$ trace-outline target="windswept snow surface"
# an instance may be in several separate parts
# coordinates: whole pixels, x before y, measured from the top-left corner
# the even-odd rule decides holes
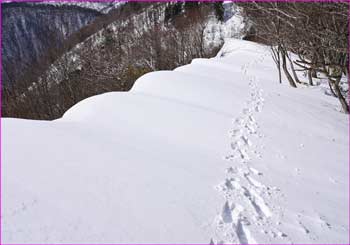
[[[267,48],[247,41],[228,40],[216,58],[195,60],[190,64],[171,71],[163,71],[146,74],[137,81],[130,93],[108,93],[84,100],[69,110],[62,119],[50,122],[13,119],[3,119],[2,200],[2,243],[259,243],[348,243],[349,225],[348,117],[340,112],[337,100],[324,94],[319,87],[294,89],[284,84],[278,84],[275,68]]]

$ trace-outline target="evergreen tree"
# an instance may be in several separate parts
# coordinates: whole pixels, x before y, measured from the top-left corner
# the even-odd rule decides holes
[[[176,2],[175,4],[167,6],[165,10],[165,22],[167,22],[177,16],[182,12],[182,2]]]
[[[192,8],[198,7],[199,3],[200,2],[194,1],[186,1],[185,3],[185,7],[184,5],[186,11],[189,10],[194,9]]]
[[[214,8],[216,17],[219,21],[224,21],[224,8],[222,2],[215,2],[214,4]]]

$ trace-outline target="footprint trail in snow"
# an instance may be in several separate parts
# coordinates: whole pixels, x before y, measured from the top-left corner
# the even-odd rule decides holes
[[[258,132],[259,126],[254,116],[258,113],[262,111],[264,103],[263,91],[259,86],[259,80],[257,76],[248,76],[248,68],[264,59],[263,56],[261,59],[242,66],[242,71],[249,81],[250,97],[241,113],[239,117],[233,121],[233,126],[229,133],[231,150],[230,154],[225,157],[225,160],[229,161],[231,166],[226,169],[226,174],[225,178],[216,188],[219,193],[223,196],[224,202],[220,212],[216,217],[214,221],[215,234],[210,243],[223,244],[230,243],[251,244],[255,244],[259,242],[258,237],[264,237],[265,242],[278,237],[288,243],[287,236],[272,224],[278,223],[278,217],[280,214],[278,208],[269,206],[266,200],[276,194],[280,190],[263,185],[259,180],[263,174],[258,170],[250,166],[254,158],[261,158],[261,155],[254,146],[254,140],[264,136]],[[256,233],[260,236],[255,237]]]

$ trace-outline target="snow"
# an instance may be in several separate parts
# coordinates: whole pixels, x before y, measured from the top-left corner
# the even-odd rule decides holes
[[[230,38],[242,39],[244,37],[247,30],[247,27],[245,23],[242,11],[234,2],[224,2],[224,21],[218,21],[216,17],[214,16],[207,21],[204,33],[205,44],[208,46],[220,47],[225,39]]]
[[[2,170],[2,243],[204,243],[349,243],[349,199],[348,116],[342,113],[336,99],[324,94],[324,87],[302,87],[295,89],[288,86],[286,80],[280,86],[268,48],[246,41],[228,39],[216,58],[208,59],[196,59],[190,64],[171,71],[152,72],[140,77],[130,92],[114,92],[88,98],[67,111],[61,119],[49,122],[14,119],[2,119],[2,139],[3,147]]]

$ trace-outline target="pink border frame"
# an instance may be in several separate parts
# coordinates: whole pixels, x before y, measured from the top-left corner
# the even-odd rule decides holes
[[[2,112],[2,106],[0,106],[0,170],[0,245],[8,245],[2,242],[2,203],[2,153],[2,122],[1,118]],[[349,7],[348,11],[349,15],[348,19],[350,22],[350,0],[287,0],[255,0],[257,2],[349,2]],[[349,161],[348,166],[349,168],[348,177],[348,227],[349,231],[348,236],[348,244],[350,244],[350,228],[349,230],[350,222],[350,150],[349,148],[348,157]],[[45,0],[47,2],[58,2],[62,1],[73,2],[112,2],[109,0]],[[0,0],[0,34],[1,32],[0,41],[0,48],[2,51],[2,6],[1,4],[5,1]],[[129,2],[166,2],[177,1],[175,0],[139,0],[129,0]],[[2,53],[1,51],[0,68],[0,91],[2,91]],[[50,245],[91,245],[88,243],[81,244],[67,243],[50,243]],[[43,0],[14,0],[10,2],[42,2]],[[135,244],[126,244],[110,243],[106,244],[100,243],[93,243],[93,245],[99,244],[100,245],[137,245]],[[348,142],[350,142],[350,113],[348,116],[349,121],[348,132]],[[233,2],[252,2],[253,0],[230,0]],[[201,0],[197,2],[215,2],[215,0]],[[35,244],[26,243],[24,244],[11,244],[12,245],[37,245]],[[348,39],[348,53],[350,53],[350,42]],[[0,93],[0,105],[2,105],[2,93]],[[201,244],[187,244],[190,245],[203,245]],[[169,244],[157,244],[160,245],[171,245]],[[259,244],[262,245],[271,245],[269,244]],[[285,245],[283,244],[274,244],[277,245]],[[331,244],[334,245],[342,245],[340,244]],[[348,92],[350,97],[350,89]],[[350,31],[350,24],[349,26],[349,33]],[[119,2],[124,2],[123,0]],[[324,242],[320,244],[325,244]],[[297,245],[302,245],[301,243]],[[45,243],[41,243],[44,245]],[[187,1],[183,0],[181,1]]]

